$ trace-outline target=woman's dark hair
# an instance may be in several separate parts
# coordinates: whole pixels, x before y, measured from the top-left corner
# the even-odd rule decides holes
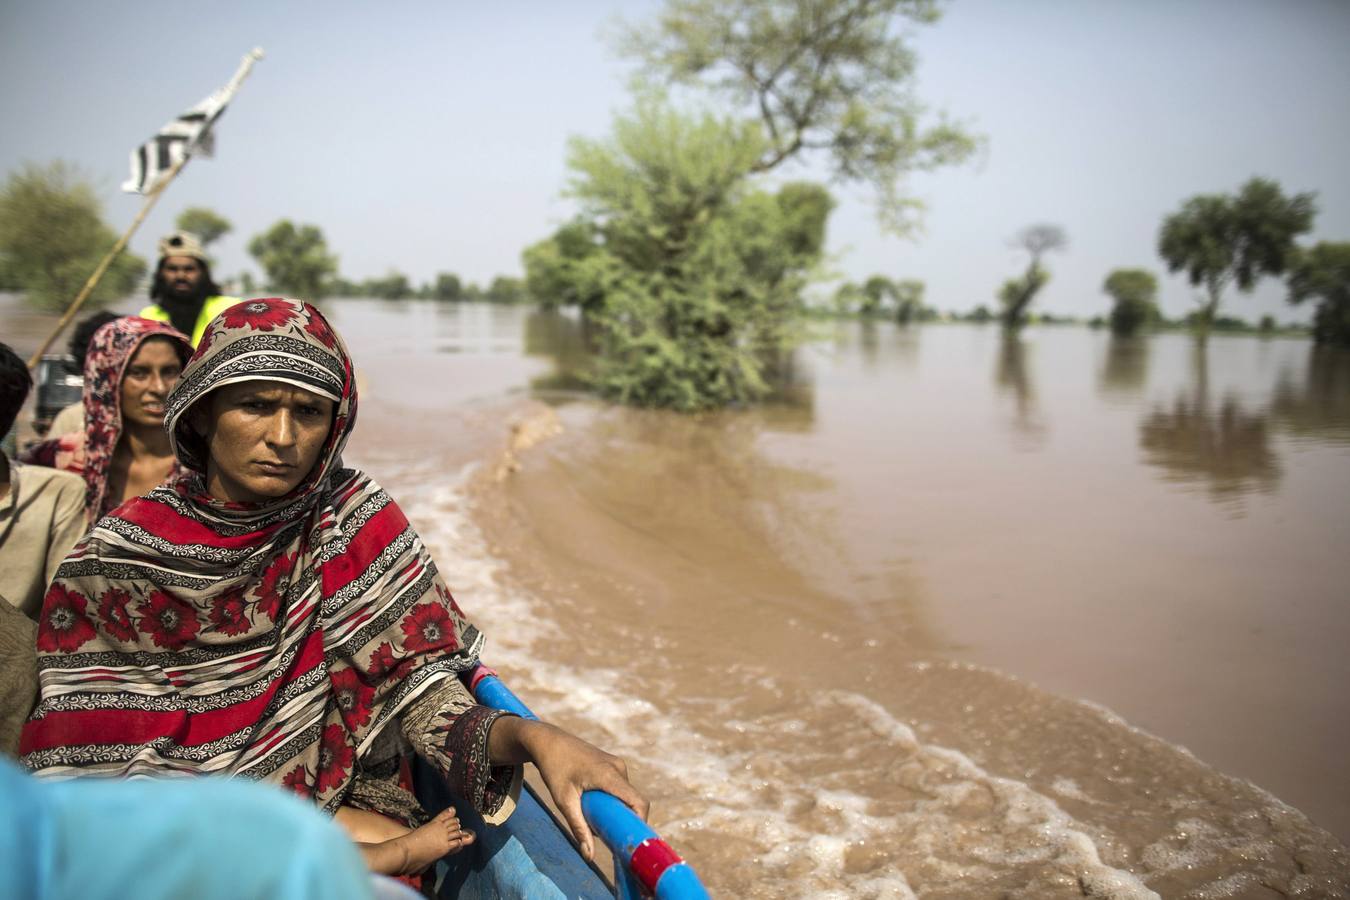
[[[8,434],[32,387],[32,379],[25,362],[7,345],[0,342],[0,436]]]
[[[219,295],[223,293],[222,289],[214,282],[211,273],[209,263],[205,260],[193,257],[201,268],[203,275],[200,285],[200,296],[204,298]],[[150,289],[149,295],[152,300],[159,300],[170,296],[166,289],[162,272],[167,258],[161,258],[157,266]]]
[[[74,372],[82,373],[89,346],[95,332],[104,325],[123,316],[107,311],[100,311],[92,314],[79,322],[73,330],[68,345],[69,354],[75,358]]]

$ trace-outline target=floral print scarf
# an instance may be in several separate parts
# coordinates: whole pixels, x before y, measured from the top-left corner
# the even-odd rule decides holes
[[[429,688],[476,665],[483,638],[457,607],[416,531],[382,488],[362,472],[342,467],[341,453],[357,417],[356,381],[347,349],[315,307],[295,300],[263,299],[236,304],[213,320],[168,401],[166,421],[184,475],[104,517],[67,557],[46,596],[38,627],[40,698],[22,736],[20,752],[29,768],[54,775],[235,774],[278,782],[332,810],[342,803],[358,761],[386,725]],[[334,421],[313,471],[290,494],[264,503],[224,502],[205,492],[206,445],[190,424],[189,409],[221,385],[251,380],[282,381],[328,397],[335,403]]]
[[[123,431],[121,403],[122,385],[127,368],[145,341],[153,337],[167,338],[174,343],[184,360],[192,353],[192,347],[186,336],[168,324],[133,316],[126,316],[109,322],[96,331],[91,339],[84,367],[83,403],[86,427],[83,432],[55,436],[27,453],[25,460],[81,475],[86,481],[86,516],[91,524],[109,510],[108,481],[113,456]],[[169,479],[181,473],[176,466]]]

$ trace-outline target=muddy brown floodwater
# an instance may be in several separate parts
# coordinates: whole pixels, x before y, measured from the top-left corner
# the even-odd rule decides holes
[[[1035,328],[1009,341],[994,327],[824,322],[797,356],[797,383],[779,403],[697,418],[610,407],[567,388],[583,342],[567,317],[490,306],[341,301],[327,304],[362,373],[361,418],[349,453],[408,508],[462,604],[489,635],[487,658],[537,711],[626,756],[660,829],[720,897],[1314,898],[1350,896],[1348,748],[1350,712],[1350,355],[1316,351],[1304,340],[1161,335],[1126,343],[1083,328]]]

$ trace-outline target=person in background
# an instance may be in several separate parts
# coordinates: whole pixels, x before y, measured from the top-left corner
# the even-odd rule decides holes
[[[629,782],[623,761],[556,727],[478,705],[459,677],[477,668],[484,639],[454,601],[424,543],[395,501],[367,473],[344,466],[341,455],[357,418],[357,377],[346,347],[316,307],[297,301],[269,298],[237,304],[212,322],[169,399],[165,424],[184,474],[102,518],[75,548],[45,597],[37,628],[42,694],[22,734],[20,750],[29,769],[55,777],[86,775],[124,777],[162,772],[228,774],[267,779],[346,819],[357,841],[377,842],[402,833],[362,827],[368,817],[395,829],[415,829],[428,819],[405,777],[410,754],[416,753],[489,825],[502,821],[514,807],[524,763],[534,763],[587,860],[594,841],[580,809],[583,790],[607,790],[645,818],[648,804]]]
[[[26,466],[0,452],[0,596],[35,620],[47,587],[62,559],[87,528],[83,513],[84,486],[78,478],[46,468]],[[25,401],[32,384],[27,365],[7,346],[0,343],[0,432],[8,432]]]
[[[82,475],[86,483],[85,510],[90,524],[127,499],[143,494],[167,479],[174,470],[174,458],[164,426],[165,402],[192,350],[185,336],[170,325],[129,315],[105,324],[94,334],[85,363],[84,390],[85,427],[81,431],[51,438],[25,450],[24,460]]]
[[[17,747],[18,732],[36,697],[35,625],[42,598],[61,561],[85,530],[83,483],[77,477],[45,468],[23,466],[0,451],[0,751],[13,755]],[[0,343],[0,434],[9,432],[33,384],[25,363],[7,346]]]
[[[177,330],[189,336],[193,346],[199,344],[207,324],[225,309],[239,302],[238,298],[223,296],[221,289],[212,279],[208,257],[198,239],[190,233],[181,231],[166,236],[158,244],[160,256],[150,290],[151,303],[138,313],[143,318],[172,324]]]
[[[75,371],[82,373],[92,337],[103,325],[120,317],[120,314],[107,311],[100,311],[92,314],[79,322],[73,330],[68,345],[69,355],[74,358]],[[85,426],[83,400],[63,408],[53,419],[46,432],[53,437],[83,431]]]

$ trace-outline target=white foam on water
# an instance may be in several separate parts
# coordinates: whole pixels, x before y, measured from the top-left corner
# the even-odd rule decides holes
[[[767,880],[764,896],[916,898],[909,880],[892,859],[850,871],[850,850],[882,846],[902,829],[911,841],[905,857],[920,860],[925,872],[975,887],[984,878],[1011,866],[1051,867],[1088,896],[1111,900],[1157,898],[1133,873],[1104,864],[1092,839],[1052,800],[1020,782],[994,776],[957,751],[923,743],[909,727],[866,696],[842,691],[817,695],[811,702],[848,710],[884,743],[887,755],[902,760],[903,780],[923,787],[920,797],[905,814],[872,815],[874,799],[852,791],[796,782],[777,771],[767,777],[754,773],[764,754],[733,750],[701,734],[696,724],[629,692],[627,675],[615,669],[589,669],[583,673],[540,657],[533,648],[561,634],[558,624],[546,618],[541,600],[508,584],[503,561],[494,558],[469,514],[465,486],[475,467],[469,465],[451,478],[404,470],[420,488],[407,509],[465,611],[489,636],[488,662],[511,672],[510,681],[546,717],[573,716],[593,723],[608,732],[607,746],[681,786],[690,799],[663,827],[677,844],[680,831],[713,831],[748,838],[761,849],[755,861]],[[800,737],[810,728],[802,718],[786,717],[769,723],[743,718],[729,722],[736,731]],[[970,827],[958,812],[979,797],[992,797],[997,820]],[[781,695],[781,686],[767,674],[744,671],[745,681]],[[1080,792],[1070,783],[1059,786],[1064,797]],[[801,816],[802,803],[815,806],[816,814]]]
[[[1075,780],[1067,777],[1057,777],[1052,781],[1051,788],[1056,794],[1065,798],[1085,803],[1095,803],[1099,802],[1084,792]]]
[[[747,753],[729,753],[676,716],[624,690],[625,674],[616,670],[588,668],[584,673],[533,654],[532,647],[561,634],[558,625],[541,615],[541,601],[507,585],[502,561],[494,558],[470,516],[465,487],[474,470],[471,466],[438,483],[430,483],[429,473],[405,471],[402,476],[420,481],[419,489],[404,508],[431,550],[447,582],[468,615],[488,636],[487,663],[511,672],[510,682],[545,719],[571,715],[599,726],[610,736],[605,748],[624,755],[681,786],[699,802],[695,813],[666,820],[662,827],[677,845],[680,831],[743,832],[765,850],[758,861],[767,867],[807,858],[818,876],[800,886],[800,897],[874,897],[880,900],[907,900],[915,895],[898,870],[861,878],[844,877],[847,848],[869,836],[855,829],[838,835],[822,836],[790,823],[788,809],[798,798],[785,798],[776,809],[765,809],[759,796],[769,784],[764,778],[745,777],[751,761]],[[841,794],[832,801],[840,808],[861,809],[867,799]],[[763,896],[791,896],[794,888],[778,883]],[[819,881],[849,884],[847,891],[821,891]],[[805,721],[789,721],[788,731],[805,731]],[[761,687],[777,689],[768,678],[760,676]]]
[[[1108,847],[1121,859],[1117,839],[1076,820],[1053,799],[1103,807],[1073,778],[1055,777],[1042,794],[1025,782],[994,775],[957,750],[931,744],[869,697],[843,690],[798,697],[780,677],[742,662],[729,662],[721,680],[778,701],[775,714],[708,696],[641,697],[641,680],[617,668],[578,668],[549,659],[566,634],[547,601],[515,585],[471,517],[467,486],[479,465],[473,463],[449,475],[432,461],[397,461],[382,468],[398,472],[390,491],[401,499],[463,608],[489,637],[485,657],[542,716],[584,722],[592,740],[628,758],[643,779],[656,772],[664,780],[659,827],[678,849],[682,835],[712,857],[721,852],[719,877],[741,879],[731,893],[743,897],[916,897],[932,890],[951,895],[1086,896],[1119,900],[1156,897],[1139,876],[1102,860]],[[1291,853],[1302,870],[1305,847],[1322,852],[1320,845],[1301,842],[1302,815],[1261,791],[1264,801],[1248,821],[1224,818],[1221,827],[1203,820],[1205,796],[1158,798],[1159,807],[1182,821],[1134,855],[1149,879],[1209,869],[1183,896],[1206,900],[1240,896],[1268,879],[1233,867],[1269,860],[1276,851]],[[1290,897],[1348,896],[1335,888],[1343,868],[1320,862],[1305,873],[1284,875]],[[1194,760],[1187,750],[1143,732],[1106,708],[1083,702],[1107,724],[1158,742],[1160,750]],[[812,722],[828,722],[849,736],[822,740]],[[889,783],[877,784],[878,759],[890,766]],[[935,664],[915,661],[907,667],[921,674]],[[653,636],[641,634],[642,646],[651,653]],[[797,765],[797,755],[812,755],[809,765]],[[1117,785],[1131,780],[1117,772]]]
[[[990,773],[957,750],[923,742],[914,729],[867,696],[842,690],[791,698],[773,674],[739,662],[729,663],[723,678],[782,701],[779,714],[753,713],[711,698],[681,696],[674,705],[636,695],[632,674],[613,668],[577,668],[550,660],[544,647],[565,635],[542,599],[514,585],[473,521],[466,488],[477,466],[469,465],[449,477],[429,466],[401,466],[405,505],[461,605],[488,636],[487,662],[500,668],[542,716],[588,723],[591,739],[628,758],[642,774],[657,773],[670,784],[659,827],[678,849],[682,836],[722,835],[747,854],[732,875],[744,878],[740,895],[751,897],[913,898],[929,885],[962,886],[970,896],[989,894],[988,885],[1029,878],[1020,895],[1086,896],[1110,900],[1158,897],[1136,874],[1106,863],[1088,828],[1029,784]],[[1181,819],[1171,833],[1143,848],[1138,858],[1150,878],[1240,860],[1262,860],[1274,850],[1256,819],[1300,814],[1266,794],[1269,804],[1253,812],[1253,827],[1221,828],[1186,814],[1195,807],[1177,798],[1172,807]],[[846,771],[873,757],[886,760],[903,802],[852,785]],[[1223,900],[1251,889],[1253,874],[1229,871],[1185,894],[1198,900]],[[1291,896],[1331,896],[1327,874],[1297,875],[1288,887]],[[1071,778],[1058,777],[1049,784],[1049,794],[1078,803],[1101,804]],[[858,740],[840,740],[831,758],[809,722],[835,722]],[[1104,722],[1160,742],[1103,707],[1085,702]],[[746,739],[733,746],[699,728],[709,720]],[[793,766],[800,748],[813,748],[816,768],[804,776]],[[1189,758],[1184,747],[1166,746]]]
[[[940,823],[972,796],[986,791],[996,798],[1001,818],[999,833],[995,839],[969,846],[968,852],[980,861],[996,866],[1046,862],[1068,869],[1088,896],[1121,900],[1159,897],[1131,872],[1105,864],[1094,841],[1078,823],[1054,802],[1025,783],[990,774],[957,750],[919,743],[912,729],[869,698],[850,692],[835,692],[831,695],[838,703],[855,708],[874,731],[894,742],[898,750],[911,755],[906,765],[920,765],[919,781],[938,780],[938,784],[927,792],[937,801],[919,801],[907,816],[927,819],[927,823],[912,823],[923,831],[942,830]]]

